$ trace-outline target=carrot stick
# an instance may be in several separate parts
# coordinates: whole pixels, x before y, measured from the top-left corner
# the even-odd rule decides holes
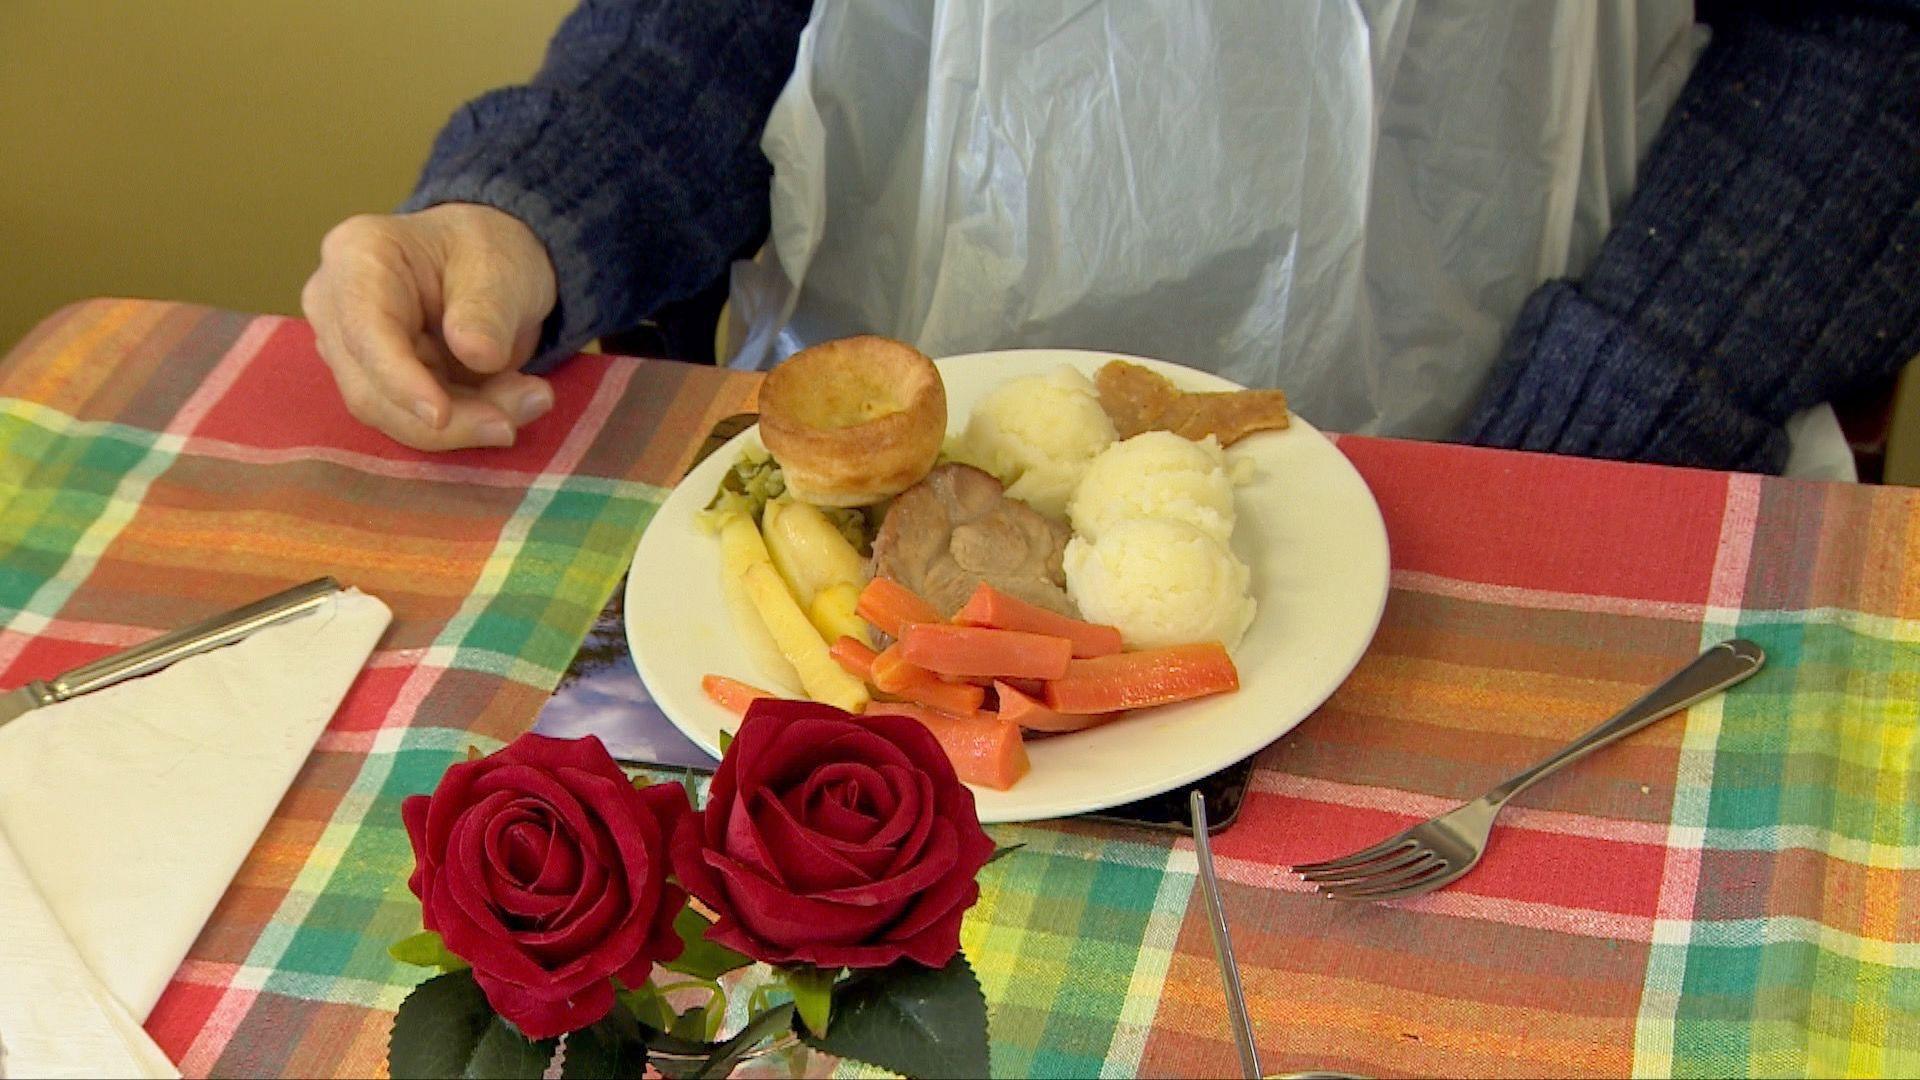
[[[903,628],[908,624],[941,621],[939,613],[932,605],[899,583],[887,578],[875,577],[864,586],[856,602],[855,612],[877,629],[891,637],[898,638]]]
[[[702,677],[702,691],[715,703],[737,716],[743,715],[752,701],[762,698],[779,698],[779,695],[728,677],[716,674],[708,674]]]
[[[872,666],[877,654],[869,645],[851,636],[842,635],[829,648],[829,655],[850,674],[864,682],[872,683]]]
[[[908,701],[953,713],[965,714],[977,711],[984,705],[985,687],[962,683],[949,683],[930,675],[926,679],[912,682],[896,694]]]
[[[1118,718],[1121,713],[1077,714],[1063,714],[1050,709],[1039,701],[1002,681],[995,681],[995,687],[998,698],[997,716],[1024,729],[1040,732],[1059,733],[1084,730]]]
[[[965,714],[978,710],[984,702],[986,688],[970,684],[945,681],[933,673],[903,659],[898,641],[875,655],[869,669],[871,674],[869,682],[883,692],[914,702],[951,712]]]
[[[905,687],[925,678],[933,678],[932,673],[905,660],[900,642],[896,640],[876,654],[870,666],[871,676],[870,681],[876,688],[888,693],[898,693]]]
[[[1215,642],[1150,649],[1071,661],[1065,675],[1048,683],[1044,696],[1045,704],[1056,712],[1078,714],[1103,713],[1170,703],[1238,689],[1237,670],[1224,647]]]
[[[1046,680],[1014,677],[989,680],[993,684],[1004,684],[1011,687],[1020,693],[1030,698],[1038,699],[1044,695]]]
[[[1010,630],[931,623],[910,624],[899,638],[903,659],[937,673],[960,676],[1006,676],[1057,679],[1065,675],[1072,655],[1072,642],[1065,638]]]
[[[1072,642],[1072,655],[1078,659],[1108,655],[1122,651],[1122,637],[1118,628],[1088,622],[1063,615],[1002,592],[982,581],[952,620],[955,624],[1014,630],[1067,638]]]
[[[866,715],[894,715],[911,717],[932,732],[954,765],[956,773],[963,782],[1005,791],[1030,770],[1030,764],[1019,727],[985,713],[955,715],[906,703],[872,702],[863,710]]]

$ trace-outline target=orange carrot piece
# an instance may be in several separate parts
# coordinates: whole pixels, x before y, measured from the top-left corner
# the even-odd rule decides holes
[[[898,638],[903,628],[909,624],[941,621],[939,613],[932,605],[899,583],[885,577],[874,577],[863,588],[856,602],[855,612],[877,629],[891,637]]]
[[[877,654],[868,644],[850,636],[840,636],[829,648],[829,655],[850,674],[866,683],[872,683],[872,666]]]
[[[894,715],[911,717],[932,732],[953,764],[957,775],[964,782],[1005,791],[1030,770],[1030,763],[1019,727],[986,713],[957,715],[906,703],[872,702],[863,711],[868,715]]]
[[[708,674],[702,677],[702,691],[715,703],[737,716],[743,715],[752,702],[760,698],[778,698],[779,695],[728,677],[716,674]]]
[[[1064,676],[1048,683],[1044,697],[1046,705],[1059,713],[1094,714],[1171,703],[1238,689],[1238,672],[1225,648],[1215,641],[1150,649],[1071,661]]]
[[[929,674],[924,679],[916,679],[894,694],[906,700],[952,713],[967,714],[979,711],[984,703],[986,691],[984,687],[963,683],[949,683]]]
[[[1116,628],[1072,618],[1025,601],[996,589],[988,583],[982,581],[951,621],[957,624],[1028,632],[1066,638],[1072,642],[1072,655],[1076,658],[1091,658],[1120,652],[1122,648],[1121,632]]]
[[[883,692],[914,702],[956,713],[970,713],[979,709],[984,702],[986,688],[966,683],[950,682],[904,659],[900,645],[897,641],[875,655],[870,667],[869,683]]]
[[[897,640],[876,654],[870,666],[871,675],[870,682],[879,690],[889,693],[898,693],[905,687],[923,679],[933,677],[930,672],[905,660],[900,642]]]
[[[1013,677],[989,680],[993,684],[1004,684],[1029,697],[1037,699],[1044,695],[1046,680]]]
[[[903,659],[937,673],[962,676],[1008,676],[1048,679],[1063,678],[1072,655],[1072,642],[1065,638],[1019,631],[930,623],[908,625],[900,639]]]
[[[1117,719],[1120,713],[1080,714],[1063,714],[1050,709],[1039,701],[1002,681],[996,681],[995,687],[998,698],[997,716],[1024,729],[1038,732],[1057,733],[1080,731]]]

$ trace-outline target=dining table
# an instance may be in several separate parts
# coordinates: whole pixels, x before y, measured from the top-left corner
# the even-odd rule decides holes
[[[1914,490],[1595,460],[1356,435],[1330,435],[1376,499],[1391,547],[1390,593],[1371,645],[1332,697],[1259,755],[1240,814],[1211,844],[1261,1062],[1270,1071],[1324,1069],[1369,1076],[1920,1075],[1920,496]],[[400,801],[431,790],[449,764],[527,732],[632,559],[638,538],[717,420],[753,409],[759,375],[679,362],[583,353],[551,373],[556,405],[509,448],[415,453],[347,415],[304,320],[173,302],[102,297],[48,316],[0,360],[0,688],[11,688],[324,573],[390,606],[392,622],[144,1025],[185,1076],[383,1076],[394,1010],[425,974],[387,952],[421,925]],[[989,1004],[993,1073],[1023,1076],[1227,1076],[1239,1067],[1189,837],[1072,817],[988,828],[1012,853],[985,868],[961,937]],[[1628,738],[1531,789],[1503,814],[1481,865],[1445,890],[1368,904],[1321,896],[1289,868],[1351,851],[1467,800],[1588,730],[1716,641],[1752,639],[1769,658],[1753,679]],[[861,1065],[819,1057],[811,1066],[859,1073]]]

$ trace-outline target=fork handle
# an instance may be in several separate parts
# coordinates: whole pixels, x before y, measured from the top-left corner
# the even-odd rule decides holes
[[[1485,800],[1497,806],[1554,772],[1669,715],[1731,687],[1754,674],[1766,660],[1763,649],[1747,639],[1730,639],[1714,646],[1658,686],[1551,757],[1514,776],[1487,792]]]

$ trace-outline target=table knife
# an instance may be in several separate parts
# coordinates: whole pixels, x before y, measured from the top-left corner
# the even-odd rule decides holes
[[[332,577],[322,577],[256,602],[159,637],[135,647],[80,666],[49,681],[35,681],[12,691],[0,692],[0,726],[29,711],[159,670],[184,659],[240,640],[265,627],[310,613],[342,589]]]

